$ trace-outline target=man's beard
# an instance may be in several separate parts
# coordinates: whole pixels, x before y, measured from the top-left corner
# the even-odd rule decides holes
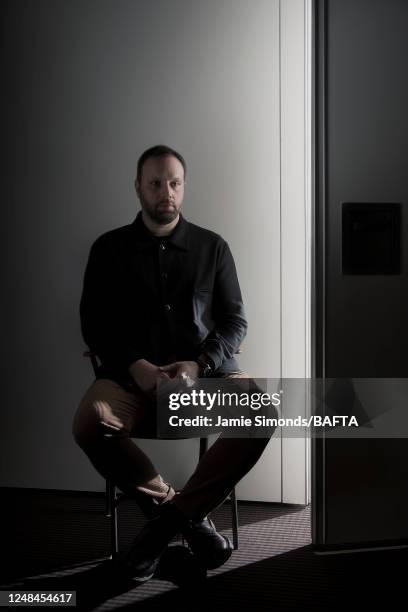
[[[162,202],[157,205],[153,207],[149,206],[143,201],[141,201],[142,208],[149,218],[160,225],[166,225],[170,223],[175,220],[178,216],[180,211],[173,205],[171,210],[164,210],[160,207],[164,206]]]

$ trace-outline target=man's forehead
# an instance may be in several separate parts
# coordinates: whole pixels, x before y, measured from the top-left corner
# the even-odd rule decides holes
[[[169,155],[164,156],[148,158],[145,162],[142,169],[142,174],[149,175],[149,176],[158,175],[178,178],[183,178],[184,174],[183,166],[179,160],[176,157]]]

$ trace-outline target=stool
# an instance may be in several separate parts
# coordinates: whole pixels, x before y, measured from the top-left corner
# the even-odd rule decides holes
[[[118,516],[117,509],[119,505],[127,496],[123,493],[118,493],[115,485],[111,479],[106,478],[106,515],[110,520],[110,529],[111,557],[114,561],[118,554]],[[233,547],[236,551],[239,545],[238,536],[238,513],[235,489],[234,487],[229,495],[229,499],[231,506],[231,516],[233,540]],[[90,359],[95,376],[97,376],[99,365],[97,355],[91,351],[85,351],[82,355]],[[208,448],[208,437],[200,437],[199,454],[199,462]],[[141,439],[166,439],[164,438],[141,437]]]

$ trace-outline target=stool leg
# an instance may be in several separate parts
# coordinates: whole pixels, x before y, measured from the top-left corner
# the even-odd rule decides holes
[[[237,550],[239,545],[238,534],[238,513],[236,495],[235,488],[231,491],[230,498],[231,505],[232,521],[233,543],[234,550]]]
[[[114,484],[111,480],[107,479],[107,503],[109,506],[109,512],[107,516],[111,517],[110,518],[110,529],[111,551],[111,557],[113,561],[117,558],[118,550],[117,518],[117,507],[116,488]]]
[[[111,515],[111,504],[112,504],[111,500],[111,496],[112,492],[111,489],[110,480],[106,478],[106,496],[105,500],[106,504],[106,508],[105,513],[106,517],[110,517]]]
[[[200,438],[199,455],[199,461],[200,461],[208,449],[208,438],[204,437],[205,438]]]

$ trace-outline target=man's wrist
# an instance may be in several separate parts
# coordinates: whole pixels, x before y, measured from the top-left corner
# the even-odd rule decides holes
[[[128,371],[133,377],[139,372],[141,367],[143,368],[143,366],[150,365],[148,361],[142,358],[138,359],[130,364],[128,367]]]
[[[204,354],[201,354],[196,360],[196,361],[199,366],[199,376],[205,378],[210,377],[214,372],[214,364],[210,357]]]

